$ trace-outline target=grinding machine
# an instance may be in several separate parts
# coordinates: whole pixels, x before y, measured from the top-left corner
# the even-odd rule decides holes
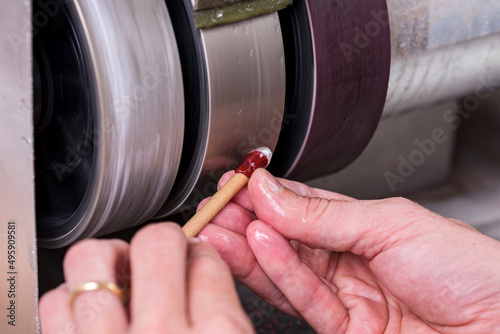
[[[180,224],[190,217],[201,200],[215,193],[219,176],[238,165],[247,152],[264,145],[275,151],[270,170],[273,174],[364,199],[404,195],[445,216],[461,219],[500,239],[500,112],[500,2],[493,0],[422,0],[283,0],[41,0],[11,2],[0,0],[1,51],[0,68],[1,139],[0,144],[0,238],[2,247],[15,243],[15,262],[1,261],[2,273],[15,277],[18,302],[17,320],[27,333],[37,332],[38,286],[49,287],[56,281],[59,250],[81,239],[131,231],[148,222],[176,219]],[[13,333],[17,330],[1,322],[2,333]],[[12,287],[2,280],[2,294]],[[9,230],[16,230],[16,240],[9,239]],[[0,299],[3,310],[10,300]]]

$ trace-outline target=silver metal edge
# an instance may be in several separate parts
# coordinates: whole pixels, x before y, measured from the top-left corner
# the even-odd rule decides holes
[[[5,334],[14,333],[36,333],[40,331],[38,320],[37,306],[38,300],[37,259],[34,194],[33,104],[32,77],[32,47],[31,2],[21,1],[3,2],[0,14],[0,26],[3,32],[0,38],[0,99],[2,107],[0,114],[0,131],[2,135],[0,142],[0,252],[1,260],[0,301],[1,311],[0,332]],[[15,251],[15,261],[14,268],[9,268],[8,257],[8,240],[9,222],[15,222],[15,248],[9,251]],[[15,309],[9,311],[12,301]],[[15,320],[12,326],[8,322]],[[9,282],[9,278],[15,278]]]

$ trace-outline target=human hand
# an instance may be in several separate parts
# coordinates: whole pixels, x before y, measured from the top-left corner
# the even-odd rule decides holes
[[[398,198],[370,201],[360,201],[331,192],[310,188],[302,184],[272,177],[267,171],[260,169],[255,172],[246,187],[200,232],[199,237],[214,246],[228,263],[235,278],[253,290],[271,304],[287,313],[305,319],[318,333],[409,333],[426,332],[461,333],[500,333],[500,243],[480,233],[462,222],[446,219],[408,200]],[[233,173],[229,172],[221,178],[220,185],[226,182]]]
[[[144,228],[135,235],[130,245],[120,240],[89,240],[83,241],[70,248],[64,260],[64,268],[66,283],[47,293],[41,298],[39,308],[42,334],[78,333],[82,334],[131,333],[138,334],[177,333],[237,333],[248,334],[254,331],[248,318],[241,307],[230,271],[213,247],[195,239],[191,239],[189,244],[179,226],[172,224],[153,224]],[[125,307],[117,296],[106,290],[96,290],[76,295],[72,309],[69,304],[70,292],[81,284],[89,281],[104,282],[112,282],[119,285],[131,285],[131,298],[129,308]]]

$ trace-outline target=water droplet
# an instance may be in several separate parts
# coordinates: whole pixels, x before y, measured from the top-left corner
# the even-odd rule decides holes
[[[216,15],[217,18],[222,18],[223,16],[223,11],[221,10],[217,12]]]
[[[241,109],[237,112],[237,116],[241,116],[243,114],[243,110]]]
[[[252,48],[249,52],[249,56],[252,57],[254,56],[254,51]]]
[[[29,145],[33,144],[32,143],[32,140],[29,138],[27,138],[23,136],[22,135],[21,140]]]

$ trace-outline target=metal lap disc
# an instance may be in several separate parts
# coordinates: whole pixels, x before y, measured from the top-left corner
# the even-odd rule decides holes
[[[357,0],[340,2],[336,0],[296,0],[291,8],[281,14],[287,55],[287,103],[284,121],[284,129],[270,167],[271,171],[279,175],[298,180],[306,180],[335,172],[351,163],[365,148],[372,136],[378,124],[386,98],[390,67],[390,35],[386,0],[369,1]],[[386,15],[386,22],[379,15]]]
[[[202,199],[212,195],[217,189],[217,183],[221,175],[226,171],[235,168],[249,151],[257,147],[264,146],[274,149],[280,132],[283,113],[285,93],[285,70],[283,44],[278,14],[274,13],[227,25],[194,31],[191,13],[191,1],[167,1],[173,21],[181,56],[185,82],[186,118],[191,120],[186,123],[185,145],[179,174],[171,194],[163,207],[154,218],[160,219],[174,212],[185,213],[185,219],[189,217]]]
[[[131,0],[96,0],[80,1],[74,0],[53,6],[54,15],[34,35],[35,119],[37,227],[41,246],[61,247],[83,238],[119,230],[142,223],[149,219],[161,208],[172,188],[180,161],[184,126],[184,106],[181,67],[174,34],[166,6],[162,0],[135,1]],[[34,12],[45,10],[34,2]]]

